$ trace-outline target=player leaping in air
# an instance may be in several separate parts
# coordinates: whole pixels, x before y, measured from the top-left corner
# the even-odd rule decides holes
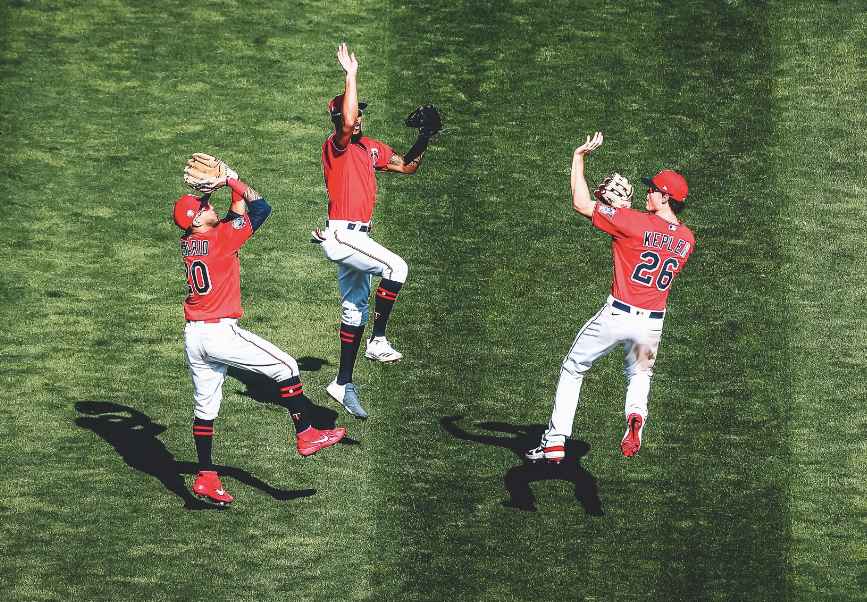
[[[234,499],[224,488],[213,465],[211,455],[214,426],[222,402],[222,386],[229,366],[265,375],[276,381],[282,404],[288,408],[295,427],[297,451],[303,456],[308,456],[339,441],[345,434],[345,428],[319,430],[309,423],[309,401],[304,394],[296,360],[269,342],[240,327],[237,320],[244,314],[241,306],[239,250],[264,222],[271,212],[271,207],[259,193],[238,178],[238,174],[222,162],[208,155],[196,154],[188,163],[184,181],[205,194],[201,197],[189,194],[180,197],[174,204],[174,221],[184,232],[180,240],[180,249],[186,272],[188,294],[184,302],[186,358],[193,384],[195,405],[192,430],[198,457],[199,471],[193,486],[193,493],[209,501],[221,504],[231,503]],[[232,204],[222,220],[209,202],[210,192],[227,185],[232,189]],[[215,168],[219,175],[206,174],[199,169]]]
[[[583,159],[603,143],[603,135],[598,131],[574,151],[571,174],[572,204],[575,211],[591,220],[593,226],[611,236],[614,274],[611,292],[606,303],[579,331],[562,365],[550,421],[539,446],[525,453],[527,460],[558,462],[565,457],[565,439],[570,436],[584,376],[596,360],[605,355],[618,345],[622,345],[625,352],[625,370],[627,385],[625,404],[626,430],[621,442],[623,456],[631,457],[640,449],[643,430],[647,421],[650,384],[662,331],[667,299],[672,282],[684,267],[696,245],[693,234],[676,216],[683,210],[688,191],[687,181],[675,171],[664,170],[642,181],[647,185],[646,213],[629,208],[632,194],[631,188],[622,176],[616,175],[605,179],[595,193],[597,200],[610,202],[594,202],[585,179]]]
[[[341,304],[340,342],[341,348],[338,375],[327,387],[328,394],[343,405],[347,411],[359,418],[367,418],[353,381],[353,370],[369,311],[368,307],[372,275],[381,277],[376,293],[373,330],[366,346],[365,356],[372,360],[387,363],[399,361],[403,355],[395,350],[385,336],[387,324],[395,302],[408,274],[408,264],[399,256],[370,238],[371,220],[377,193],[376,171],[415,174],[431,138],[441,127],[441,120],[434,106],[419,107],[407,120],[407,126],[419,128],[418,139],[404,156],[399,155],[387,144],[363,135],[363,112],[367,104],[358,100],[357,83],[358,60],[343,42],[337,49],[337,58],[345,73],[345,91],[329,101],[327,109],[335,130],[322,145],[321,157],[328,198],[328,217],[325,229],[313,231],[313,240],[320,243],[327,258],[336,264]]]

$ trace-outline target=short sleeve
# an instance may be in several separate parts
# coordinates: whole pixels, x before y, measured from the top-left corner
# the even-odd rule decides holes
[[[236,251],[253,235],[253,229],[249,214],[244,214],[220,223],[218,227],[218,232],[222,242],[230,252]]]
[[[377,140],[372,143],[372,148],[376,150],[374,165],[375,168],[380,169],[385,168],[388,164],[395,151],[389,145]]]
[[[594,227],[605,232],[615,238],[619,238],[628,236],[641,226],[637,222],[636,217],[637,211],[630,209],[618,209],[597,201],[592,217],[592,223]]]

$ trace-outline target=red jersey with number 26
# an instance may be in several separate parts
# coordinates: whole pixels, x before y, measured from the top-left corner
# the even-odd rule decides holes
[[[239,318],[243,315],[240,292],[240,266],[238,251],[253,233],[252,226],[249,215],[245,214],[229,221],[222,222],[207,232],[186,235],[180,238],[180,249],[184,261],[189,292],[184,302],[185,319],[197,321],[224,318]]]
[[[383,142],[362,136],[357,142],[350,142],[345,149],[339,149],[334,142],[334,133],[323,143],[321,156],[325,181],[329,199],[328,212],[329,219],[363,222],[370,222],[376,200],[377,188],[375,169],[380,169],[386,166],[394,153],[393,149]]]
[[[611,293],[614,297],[630,305],[649,310],[664,310],[672,282],[684,267],[695,246],[694,234],[684,224],[673,224],[653,214],[630,209],[617,209],[597,202],[592,218],[592,225],[612,236],[612,251],[614,266],[614,275]]]

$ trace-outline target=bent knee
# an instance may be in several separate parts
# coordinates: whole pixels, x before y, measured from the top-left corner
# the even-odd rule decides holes
[[[390,263],[389,270],[382,275],[387,279],[402,283],[405,283],[408,276],[408,264],[403,259],[396,255]]]
[[[586,373],[590,368],[592,364],[590,363],[579,362],[570,356],[567,356],[563,361],[562,366],[562,370],[575,376],[580,376]]]

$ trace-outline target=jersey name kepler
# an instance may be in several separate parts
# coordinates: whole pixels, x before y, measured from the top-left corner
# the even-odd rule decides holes
[[[180,240],[182,257],[195,256],[207,256],[208,252],[209,240],[192,239],[192,240]]]
[[[674,237],[670,235],[654,231],[645,231],[643,237],[643,246],[650,248],[665,249],[674,254],[684,258],[688,255],[690,248],[690,243],[682,239]]]

